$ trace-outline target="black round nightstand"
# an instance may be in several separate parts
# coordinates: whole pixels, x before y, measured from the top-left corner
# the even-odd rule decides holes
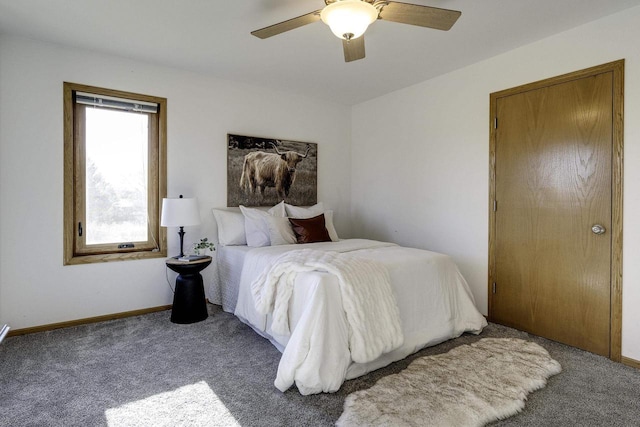
[[[166,266],[178,274],[176,281],[171,317],[170,319],[172,323],[186,324],[198,322],[206,319],[208,315],[204,290],[203,280],[200,272],[212,262],[212,258],[208,256],[202,259],[191,261],[180,261],[176,258],[170,258],[166,260]]]

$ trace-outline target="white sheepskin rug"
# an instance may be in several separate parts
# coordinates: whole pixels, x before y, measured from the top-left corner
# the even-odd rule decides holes
[[[444,354],[423,357],[415,360],[402,372],[382,378],[373,387],[350,394],[345,401],[343,413],[337,422],[337,426],[345,427],[360,426],[482,426],[489,422],[509,417],[523,410],[528,393],[544,387],[548,378],[562,371],[560,364],[551,358],[548,352],[537,344],[523,340],[510,338],[486,338],[472,344],[459,346]]]

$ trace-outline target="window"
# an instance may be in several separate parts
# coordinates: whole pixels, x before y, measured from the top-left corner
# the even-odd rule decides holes
[[[121,260],[166,257],[166,232],[160,225],[160,209],[162,198],[166,196],[166,99],[64,82],[64,264],[75,264]]]

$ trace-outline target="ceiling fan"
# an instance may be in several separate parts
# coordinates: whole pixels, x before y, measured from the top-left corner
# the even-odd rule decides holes
[[[326,5],[324,8],[251,32],[254,36],[263,39],[321,20],[328,25],[336,36],[342,39],[345,62],[351,62],[365,57],[364,39],[363,35],[369,25],[377,19],[443,30],[449,30],[461,15],[460,11],[382,0],[324,0]]]

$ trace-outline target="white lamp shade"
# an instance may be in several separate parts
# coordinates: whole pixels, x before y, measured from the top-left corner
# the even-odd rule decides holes
[[[357,38],[363,35],[369,25],[378,18],[378,11],[372,4],[359,0],[340,0],[326,6],[321,13],[321,18],[324,23],[328,25],[333,33],[339,38],[346,39],[345,34],[352,34],[351,38]]]
[[[193,198],[164,198],[162,205],[161,226],[166,227],[171,227],[192,226],[200,224],[200,218],[197,199]]]

